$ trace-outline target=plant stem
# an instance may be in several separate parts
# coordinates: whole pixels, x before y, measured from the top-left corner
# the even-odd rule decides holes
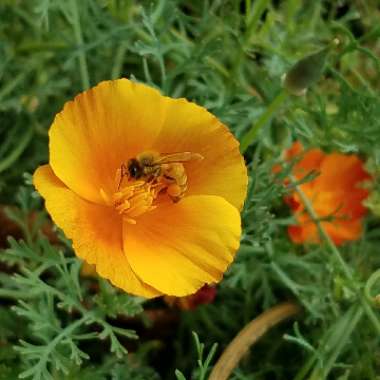
[[[249,18],[247,28],[247,30],[245,34],[245,46],[249,45],[249,44],[253,34],[254,35],[256,31],[256,29],[261,17],[268,6],[269,0],[258,0],[254,2],[254,4],[251,11],[249,8],[249,17],[245,18]]]
[[[1,289],[0,287],[0,298],[7,299],[19,300],[20,299],[28,299],[33,297],[34,296],[29,293],[27,293],[22,291],[10,289]]]
[[[124,57],[126,52],[128,48],[128,46],[126,42],[121,42],[116,51],[115,58],[111,73],[111,79],[118,79],[122,73],[122,69]]]
[[[364,289],[365,294],[368,300],[372,300],[373,297],[371,293],[372,288],[375,284],[376,282],[380,280],[380,269],[379,269],[373,273],[372,274],[367,281],[367,282]]]
[[[80,326],[84,324],[89,320],[90,320],[90,315],[86,315],[81,318],[70,324],[57,335],[46,347],[43,354],[39,360],[39,365],[47,363],[50,352],[61,342],[61,340],[68,336],[76,329]]]
[[[88,71],[87,62],[85,52],[83,48],[83,39],[81,27],[79,14],[76,0],[71,0],[71,8],[73,16],[73,23],[74,33],[77,45],[81,49],[79,53],[79,66],[82,83],[83,90],[87,90],[90,86],[89,76]]]
[[[308,359],[301,368],[295,376],[294,380],[301,380],[305,379],[307,375],[311,370],[313,366],[324,367],[324,363],[322,358],[330,354],[329,348],[334,347],[340,339],[346,328],[348,324],[350,319],[351,309],[350,309],[334,323],[330,327],[320,338],[318,347]]]
[[[354,330],[362,317],[363,313],[363,309],[357,306],[351,318],[347,322],[344,329],[339,337],[339,338],[334,346],[334,350],[328,354],[328,360],[323,367],[323,369],[319,368],[314,370],[309,379],[310,380],[321,380],[327,378],[327,377],[333,366]]]
[[[363,294],[360,294],[360,301],[365,312],[370,320],[377,331],[377,332],[380,337],[380,323],[378,318],[368,301]]]
[[[283,89],[274,99],[263,114],[260,117],[257,122],[252,125],[249,131],[245,133],[241,140],[241,144],[240,148],[242,153],[244,153],[252,142],[253,142],[258,133],[267,123],[270,119],[276,112],[285,100],[287,99],[288,95],[287,91]]]
[[[4,81],[0,89],[0,102],[7,95],[13,91],[13,89],[17,87],[25,78],[29,70],[26,67],[26,69],[16,76],[14,78],[12,81],[7,81],[9,82],[5,84],[4,85]]]
[[[230,376],[233,370],[252,345],[258,341],[270,328],[289,318],[294,316],[300,313],[301,309],[298,305],[290,302],[286,302],[276,306],[266,311],[246,325],[230,343],[224,351],[214,367],[209,377],[209,380],[227,380]]]
[[[34,128],[30,126],[27,129],[22,136],[19,141],[17,146],[13,149],[9,155],[1,160],[0,161],[0,172],[1,172],[7,169],[14,164],[14,163],[20,156],[26,148],[28,145],[34,134]]]

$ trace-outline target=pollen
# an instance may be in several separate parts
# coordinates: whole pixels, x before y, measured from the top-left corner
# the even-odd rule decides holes
[[[153,210],[158,207],[158,196],[165,191],[165,185],[161,181],[129,180],[122,178],[121,170],[118,168],[115,178],[115,188],[116,190],[111,197],[106,194],[102,188],[100,191],[101,195],[107,205],[113,206],[117,212],[121,215],[125,221],[131,224],[136,224],[138,217],[145,213]]]
[[[122,215],[125,221],[132,224],[136,224],[136,218],[143,214],[152,210],[158,206],[152,205],[157,195],[152,185],[143,181],[138,181],[125,184],[120,190],[115,192],[112,197],[113,205],[117,212]]]

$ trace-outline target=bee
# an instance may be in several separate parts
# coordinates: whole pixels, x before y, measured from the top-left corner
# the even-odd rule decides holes
[[[187,189],[187,175],[183,163],[202,160],[204,158],[201,154],[189,152],[181,152],[164,154],[160,154],[154,151],[146,151],[129,160],[126,165],[122,163],[119,188],[124,177],[127,176],[131,179],[138,180],[142,180],[155,184],[160,187],[160,192],[166,192],[173,202],[178,202],[183,196]]]

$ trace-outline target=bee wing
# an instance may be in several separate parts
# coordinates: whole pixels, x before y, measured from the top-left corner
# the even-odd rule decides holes
[[[161,157],[156,160],[155,161],[155,165],[156,164],[179,163],[197,160],[203,160],[204,157],[201,154],[189,152],[177,152],[179,153],[162,154]]]

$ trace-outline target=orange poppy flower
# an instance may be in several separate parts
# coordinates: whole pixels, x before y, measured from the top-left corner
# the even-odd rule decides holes
[[[50,164],[39,167],[34,174],[34,184],[46,202],[46,207],[55,222],[72,241],[76,254],[90,264],[95,264],[97,273],[129,293],[146,297],[153,297],[163,294],[182,296],[194,293],[206,283],[219,282],[238,249],[241,231],[240,211],[246,195],[247,173],[237,140],[220,121],[205,109],[184,99],[174,99],[162,96],[156,89],[124,79],[101,83],[70,101],[56,117],[49,131]]]
[[[368,190],[362,187],[362,182],[371,178],[364,168],[364,163],[355,155],[347,155],[339,153],[327,154],[316,148],[304,152],[300,142],[295,142],[285,155],[286,160],[299,158],[298,162],[294,165],[292,174],[296,179],[301,179],[311,172],[315,172],[317,177],[299,186],[301,190],[310,201],[314,210],[321,220],[321,225],[336,245],[359,239],[362,232],[362,219],[366,212],[363,202],[368,197]],[[296,191],[285,199],[294,213],[298,225],[288,226],[288,233],[292,241],[296,243],[319,243],[320,239],[317,227],[308,214],[299,195]]]

